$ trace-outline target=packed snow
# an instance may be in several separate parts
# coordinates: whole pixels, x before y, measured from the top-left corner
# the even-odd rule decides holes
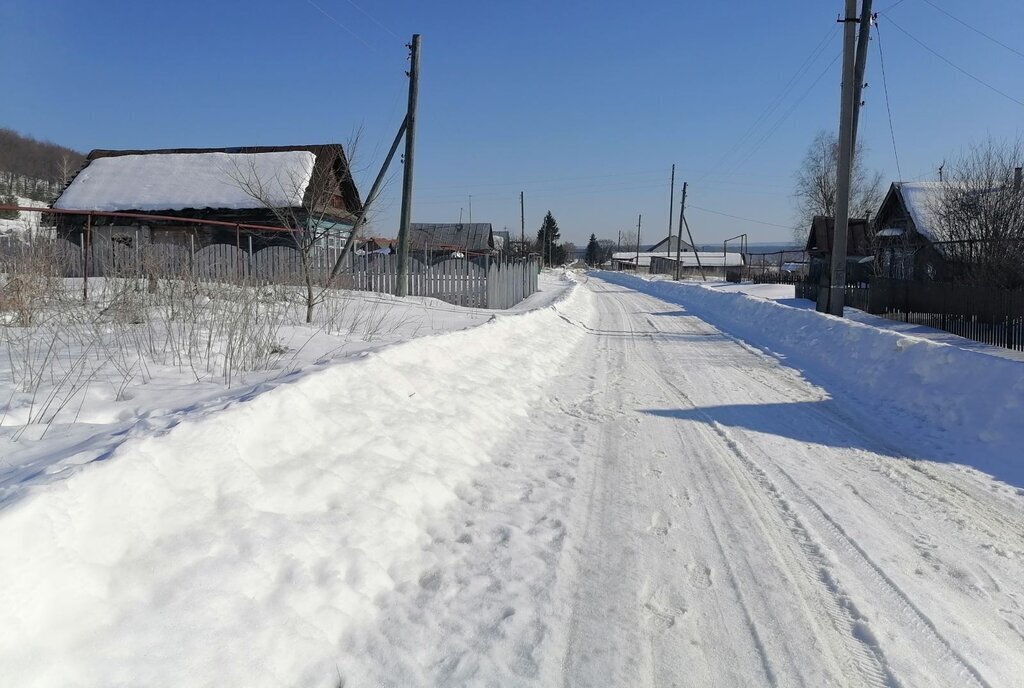
[[[1024,473],[1019,456],[1024,363],[821,314],[763,293],[754,297],[725,287],[643,280],[619,273],[545,274],[540,294],[517,310],[411,337],[405,329],[352,355],[316,357],[189,405],[125,409],[126,417],[83,438],[73,422],[7,444],[23,457],[7,465],[0,509],[0,666],[11,685],[147,686],[674,685],[1013,686],[1024,673],[1024,531]],[[437,302],[391,299],[413,312]],[[198,387],[182,384],[179,400]]]
[[[55,208],[72,210],[117,211],[137,210],[146,211],[197,209],[241,209],[262,208],[266,206],[300,207],[317,157],[310,151],[284,151],[247,154],[233,154],[217,152],[191,153],[159,153],[107,157],[91,160],[54,203]]]

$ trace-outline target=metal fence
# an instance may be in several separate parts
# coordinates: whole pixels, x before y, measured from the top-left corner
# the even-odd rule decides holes
[[[803,250],[785,250],[761,253],[745,253],[744,258],[745,265],[743,279],[749,280],[755,283],[786,284],[795,284],[805,278],[808,272],[808,253]]]
[[[873,277],[867,284],[846,285],[846,306],[888,318],[939,329],[979,342],[1024,352],[1024,290],[1009,291],[990,286],[981,286],[942,282],[932,282]],[[813,300],[817,298],[819,286],[816,282],[807,281],[796,284],[796,297]]]

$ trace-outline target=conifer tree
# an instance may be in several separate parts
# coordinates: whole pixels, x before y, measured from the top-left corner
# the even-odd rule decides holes
[[[602,250],[595,234],[591,234],[585,253],[585,261],[588,265],[593,266],[598,265],[602,262],[601,257]]]
[[[537,250],[545,265],[562,265],[565,261],[566,253],[565,248],[558,243],[560,233],[557,222],[550,211],[548,211],[537,236]]]

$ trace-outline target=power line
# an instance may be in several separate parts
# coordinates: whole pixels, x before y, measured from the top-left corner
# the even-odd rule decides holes
[[[904,2],[906,0],[896,0],[898,1],[890,5],[884,9],[879,11],[877,14],[883,14],[893,9]]]
[[[794,228],[790,225],[783,225],[734,215],[689,204],[687,207],[704,212],[718,215],[748,222],[775,227],[783,228],[789,230]]]
[[[492,182],[484,183],[474,182],[463,184],[454,184],[418,187],[418,190],[463,189],[471,186],[472,188],[491,186],[499,187],[504,186],[516,186],[534,184],[541,184],[571,180],[601,179],[610,178],[646,176],[659,176],[663,174],[663,170],[651,170],[649,171],[625,172],[596,175],[570,176],[563,176],[558,178],[527,181],[521,180],[506,182]]]
[[[1023,58],[1024,58],[1024,53],[999,40],[959,18],[929,0],[922,0],[927,4],[957,22],[994,43],[1010,51]]]
[[[308,4],[316,9],[335,24],[357,39],[372,50],[376,50],[377,48],[369,43],[360,35],[342,23],[337,19],[312,0],[306,0]]]
[[[884,57],[879,30],[877,24],[875,33],[878,50],[883,84],[883,88],[887,112],[891,139],[895,162],[897,169],[897,179],[903,180],[898,156],[889,96],[887,85],[886,73],[884,61]]]
[[[750,150],[745,157],[744,157],[735,164],[728,174],[730,174],[744,165],[760,148],[765,142],[771,138],[774,134],[807,97],[821,80],[829,71],[842,55],[841,50],[822,71],[802,94],[781,117],[777,120],[773,126]]]
[[[346,0],[350,5],[362,13],[380,28],[395,38],[400,38],[397,34],[377,20],[374,16],[370,15],[368,12],[358,5],[352,0]]]
[[[996,93],[1013,102],[1024,107],[1024,101],[1017,99],[962,68],[918,39],[889,17],[887,17],[888,21],[895,27],[916,43],[961,73]]]
[[[744,133],[728,151],[711,166],[705,174],[698,178],[697,182],[703,181],[707,177],[715,173],[738,151],[748,142],[762,122],[766,122],[784,101],[799,80],[806,72],[825,49],[838,30],[837,26],[833,26],[826,33],[824,37],[804,60],[783,87],[761,112]]]

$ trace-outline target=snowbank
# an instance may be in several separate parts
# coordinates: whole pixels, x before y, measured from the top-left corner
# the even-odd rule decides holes
[[[503,437],[510,419],[525,417],[554,371],[565,364],[584,335],[578,328],[565,328],[555,307],[499,317],[480,327],[394,345],[304,377],[195,420],[185,420],[163,435],[131,439],[62,481],[32,487],[0,512],[0,660],[5,684],[43,686],[333,686],[356,677],[344,659],[353,627],[371,621],[376,613],[375,597],[418,572],[415,547],[429,541],[427,528]],[[584,298],[575,289],[562,298]]]
[[[601,278],[685,307],[688,311],[728,333],[770,352],[802,371],[834,395],[854,395],[867,412],[876,414],[878,423],[905,427],[913,434],[905,441],[926,441],[945,446],[950,460],[970,465],[1014,485],[1024,485],[1024,423],[1024,363],[996,357],[944,343],[940,343],[739,293],[730,293],[694,284],[644,281],[619,273],[595,273]],[[907,424],[887,414],[886,409],[909,413],[918,423]]]

